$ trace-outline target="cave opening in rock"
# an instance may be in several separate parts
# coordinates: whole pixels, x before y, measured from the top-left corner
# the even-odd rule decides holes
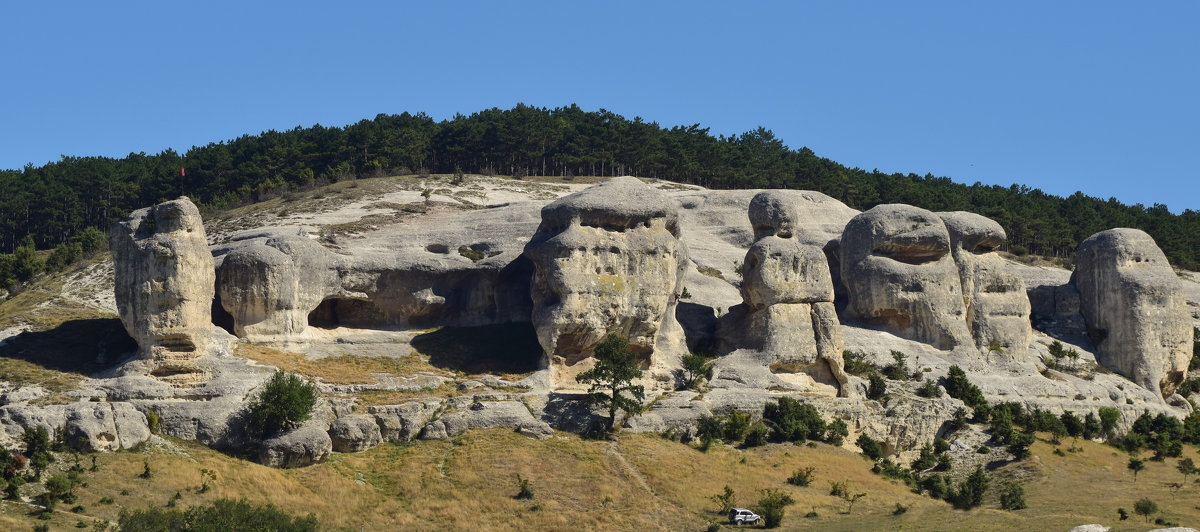
[[[346,327],[368,329],[385,329],[394,328],[397,324],[383,312],[379,308],[374,302],[362,299],[338,298],[328,298],[320,303],[309,315],[308,320],[309,326],[325,329],[333,329],[339,327]]]

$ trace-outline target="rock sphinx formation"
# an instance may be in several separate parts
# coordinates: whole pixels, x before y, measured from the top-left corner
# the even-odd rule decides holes
[[[997,222],[977,214],[959,211],[938,213],[947,227],[950,238],[951,255],[958,267],[966,313],[966,319],[976,346],[982,349],[997,350],[1014,359],[1025,359],[1032,336],[1030,318],[1030,301],[1025,289],[1024,281],[1013,272],[1006,261],[997,252],[1007,239],[1005,232]]]
[[[848,303],[845,311],[847,316],[881,328],[902,337],[930,344],[939,349],[947,350],[971,343],[958,267],[950,251],[950,236],[945,224],[939,216],[929,211],[908,205],[888,204],[877,206],[854,217],[846,226],[840,244],[841,279],[847,289]]]
[[[196,362],[206,355],[212,330],[211,307],[214,294],[214,268],[199,210],[188,198],[182,198],[134,211],[127,220],[114,224],[109,234],[115,269],[115,298],[122,323],[139,346],[138,356],[148,362],[150,374],[166,382],[178,385],[196,384],[205,380],[205,371]]]
[[[673,200],[635,178],[622,176],[556,200],[542,209],[542,222],[523,252],[535,266],[531,289],[533,304],[532,321],[545,354],[554,387],[571,387],[575,375],[589,368],[593,348],[609,333],[625,335],[632,350],[644,357],[644,363],[656,378],[666,379],[678,365],[678,356],[685,351],[682,328],[676,320],[675,309],[687,260],[687,250],[679,239],[678,214]]]
[[[1167,399],[1171,398],[1185,378],[1191,355],[1191,323],[1179,279],[1170,266],[1164,254],[1148,234],[1136,229],[1119,228],[1100,232],[1086,239],[1079,247],[1072,282],[1079,291],[1081,310],[1090,336],[1098,351],[1098,362]]]
[[[806,242],[797,232],[800,221],[794,196],[787,191],[770,190],[759,193],[751,200],[748,211],[756,239],[747,252],[743,265],[742,304],[731,310],[720,335],[735,348],[747,350],[746,356],[766,367],[779,378],[810,392],[844,395],[849,391],[844,386],[847,382],[842,355],[844,344],[834,304],[834,289],[829,267],[821,247]]]

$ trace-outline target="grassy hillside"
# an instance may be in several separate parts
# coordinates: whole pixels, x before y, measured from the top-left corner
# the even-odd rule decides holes
[[[49,523],[53,529],[73,528],[80,521],[90,527],[96,518],[115,520],[121,510],[166,505],[178,491],[180,507],[226,497],[273,504],[298,516],[313,512],[328,530],[566,530],[701,530],[722,519],[710,497],[730,485],[739,505],[752,505],[762,488],[780,488],[798,500],[788,509],[783,530],[1065,530],[1082,523],[1103,523],[1118,531],[1146,530],[1151,527],[1138,516],[1118,522],[1117,507],[1131,510],[1135,499],[1147,496],[1158,503],[1165,518],[1186,525],[1200,522],[1196,501],[1200,486],[1192,482],[1178,491],[1169,486],[1182,480],[1172,461],[1150,464],[1135,481],[1125,467],[1128,456],[1104,445],[1081,441],[1082,451],[1056,457],[1050,444],[1038,441],[1029,460],[995,471],[995,477],[1024,477],[1028,509],[1013,512],[998,510],[994,489],[982,508],[967,512],[952,509],[948,504],[911,493],[906,486],[870,473],[870,463],[859,455],[825,445],[810,447],[778,444],[744,451],[721,446],[706,453],[651,435],[623,435],[619,442],[588,441],[569,434],[538,442],[504,430],[474,432],[451,441],[385,444],[360,454],[336,454],[324,464],[298,470],[276,470],[225,456],[198,445],[177,442],[175,451],[162,447],[97,456],[99,471],[82,474],[88,486],[78,489],[78,503],[86,508],[81,516],[61,508]],[[34,507],[7,501],[0,505],[0,528],[22,530],[44,522],[29,515]],[[831,481],[846,481],[853,493],[868,493],[847,516],[845,502],[828,494]],[[785,481],[796,469],[815,466],[817,479],[808,487],[790,486]],[[535,496],[531,501],[516,500],[517,475],[531,480]],[[210,491],[200,493],[203,468],[216,472]],[[897,502],[911,508],[901,516],[893,515]],[[148,462],[153,477],[138,478]],[[1184,455],[1197,457],[1191,448]],[[804,518],[812,510],[818,517]]]

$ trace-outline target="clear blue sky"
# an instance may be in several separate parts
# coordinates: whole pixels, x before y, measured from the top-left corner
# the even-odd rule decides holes
[[[113,155],[187,148],[260,131],[318,124],[343,125],[381,113],[424,112],[438,119],[521,102],[552,108],[573,103],[670,125],[701,123],[716,133],[734,134],[765,125],[792,147],[808,146],[820,155],[860,168],[950,176],[959,182],[1020,183],[1065,196],[1079,189],[1093,196],[1200,211],[1200,2],[894,2],[351,2],[246,2],[6,2],[0,9],[0,168],[46,163],[63,155]]]

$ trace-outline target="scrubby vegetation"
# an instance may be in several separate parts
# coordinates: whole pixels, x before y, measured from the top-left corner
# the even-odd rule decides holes
[[[313,516],[293,517],[269,505],[257,506],[241,500],[218,499],[207,505],[194,506],[185,510],[166,509],[152,507],[121,514],[119,521],[120,532],[154,532],[161,531],[184,532],[223,532],[235,530],[251,530],[263,532],[316,532],[319,528],[317,519]]]
[[[269,437],[297,427],[309,418],[318,397],[318,392],[314,384],[303,379],[296,375],[277,370],[266,382],[256,396],[251,400],[246,409],[246,418],[248,426],[261,437]]]

